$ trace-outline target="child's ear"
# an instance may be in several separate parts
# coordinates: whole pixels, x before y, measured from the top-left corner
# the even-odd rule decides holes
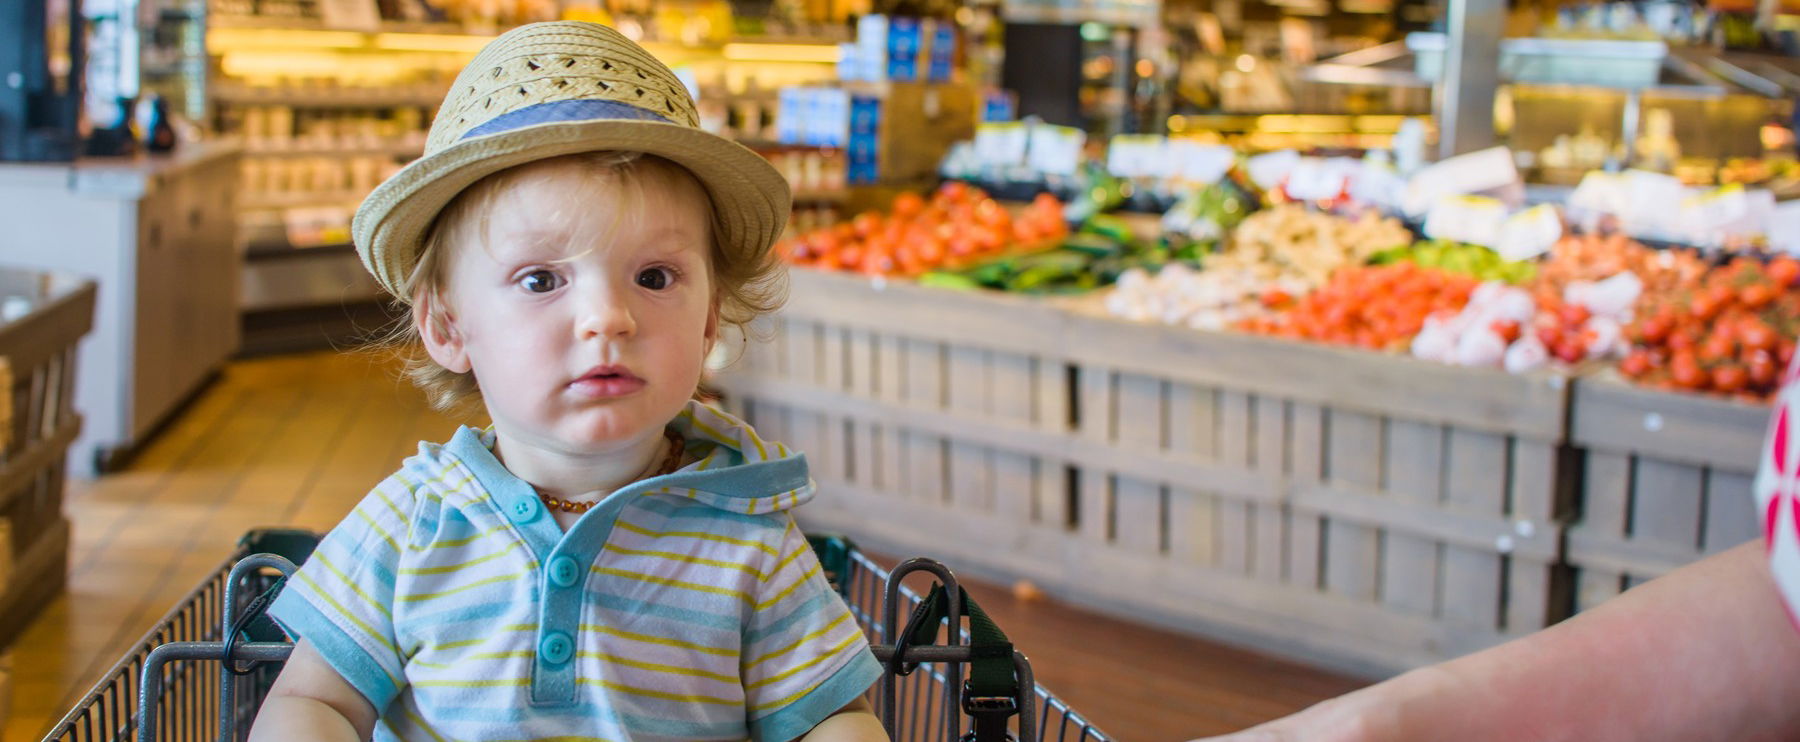
[[[720,314],[719,301],[715,299],[709,308],[705,331],[706,349],[709,354],[719,338],[720,324]]]
[[[468,373],[472,368],[461,336],[456,326],[454,317],[435,292],[421,292],[414,304],[413,321],[428,354],[437,364],[454,373]]]

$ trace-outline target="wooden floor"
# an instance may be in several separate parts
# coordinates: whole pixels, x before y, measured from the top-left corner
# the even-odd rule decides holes
[[[359,355],[316,353],[235,363],[123,472],[71,486],[66,510],[75,525],[68,590],[28,629],[15,648],[13,715],[4,725],[2,740],[37,740],[141,634],[229,553],[240,535],[256,526],[283,525],[324,530],[335,524],[371,485],[387,474],[424,439],[444,440],[456,423],[424,407],[420,394],[399,380],[393,366]],[[1032,660],[1041,681],[1109,734],[1128,742],[1180,740],[1242,728],[1358,687],[1361,682],[1197,640],[1102,618],[1048,600],[1018,601],[1006,590],[974,585],[974,594]]]

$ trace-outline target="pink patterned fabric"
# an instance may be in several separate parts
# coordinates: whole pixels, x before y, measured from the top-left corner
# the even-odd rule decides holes
[[[1783,598],[1791,620],[1800,614],[1800,431],[1794,430],[1800,421],[1800,356],[1787,369],[1783,387],[1776,398],[1754,485],[1757,509],[1762,519],[1765,546],[1774,580]]]

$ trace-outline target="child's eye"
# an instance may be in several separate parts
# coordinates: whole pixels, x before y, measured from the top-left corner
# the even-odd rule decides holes
[[[552,271],[539,269],[531,272],[522,277],[519,282],[524,289],[532,293],[547,293],[561,286],[562,279]]]
[[[669,268],[652,268],[641,271],[636,278],[636,283],[641,287],[656,291],[660,291],[668,287],[674,281]]]

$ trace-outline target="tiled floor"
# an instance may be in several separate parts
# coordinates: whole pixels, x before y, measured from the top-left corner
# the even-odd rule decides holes
[[[228,554],[242,533],[271,524],[326,530],[423,439],[444,440],[455,423],[425,407],[420,394],[399,378],[393,366],[366,356],[318,353],[235,363],[123,472],[72,486],[66,508],[75,526],[69,591],[47,607],[16,645],[13,715],[4,726],[4,741],[37,740],[150,626]],[[1178,740],[1240,728],[1355,688],[1362,682],[1175,635],[1101,618],[1049,601],[1018,602],[1005,590],[976,588],[978,599],[1032,658],[1040,679],[1101,727],[1124,741]]]

